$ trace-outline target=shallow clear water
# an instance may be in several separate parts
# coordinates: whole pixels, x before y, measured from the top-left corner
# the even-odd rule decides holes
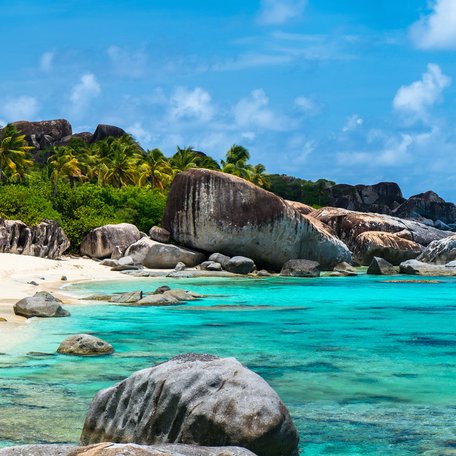
[[[288,279],[143,279],[130,283],[95,283],[70,287],[71,292],[83,295],[139,289],[150,291],[163,284],[188,289],[210,295],[207,299],[181,306],[133,308],[103,304],[71,306],[71,318],[35,320],[27,329],[35,336],[14,351],[0,356],[0,446],[33,442],[77,442],[88,405],[97,391],[126,377],[136,370],[149,366],[183,352],[203,352],[235,357],[266,379],[279,394],[289,409],[301,436],[301,446],[307,455],[446,455],[456,448],[456,280],[446,278],[437,283],[388,283],[386,278],[361,276],[352,278]],[[59,344],[66,336],[81,332],[94,334],[114,344],[116,351],[112,356],[95,358],[68,357],[54,354]]]

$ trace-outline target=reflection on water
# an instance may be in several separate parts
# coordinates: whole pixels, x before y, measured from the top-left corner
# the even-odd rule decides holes
[[[456,307],[454,303],[456,281],[451,279],[432,286],[420,283],[390,283],[370,277],[349,278],[236,280],[230,279],[142,279],[134,283],[103,283],[72,287],[72,292],[86,295],[141,289],[146,292],[165,284],[209,295],[207,299],[177,307],[128,308],[103,304],[74,306],[70,318],[35,321],[28,329],[39,335],[11,352],[0,356],[0,445],[36,442],[77,442],[87,408],[95,392],[124,378],[133,372],[187,351],[202,352],[235,357],[267,380],[278,392],[288,407],[301,434],[301,445],[307,455],[327,454],[354,455],[439,455],[449,453],[456,440]],[[81,332],[94,334],[114,345],[116,351],[112,356],[96,358],[65,357],[54,353],[65,336]]]

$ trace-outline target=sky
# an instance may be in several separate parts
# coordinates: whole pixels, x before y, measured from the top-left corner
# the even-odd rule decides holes
[[[371,184],[383,181],[396,181],[406,197],[432,189],[448,200],[456,202],[456,0],[146,0],[0,0],[0,28],[3,38],[0,72],[0,124],[20,120],[69,119],[75,132],[94,131],[98,123],[116,124],[132,134],[146,148],[159,147],[168,157],[179,147],[191,146],[221,160],[232,144],[241,144],[250,151],[252,163],[263,163],[269,173],[284,173],[312,181],[323,177],[340,183]]]

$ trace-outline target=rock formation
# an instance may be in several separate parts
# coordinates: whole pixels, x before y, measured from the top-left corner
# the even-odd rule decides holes
[[[384,259],[380,257],[374,257],[371,262],[367,271],[367,274],[374,275],[393,275],[397,274],[397,272],[393,265]]]
[[[290,206],[282,199],[240,178],[224,173],[202,169],[191,169],[176,176],[170,190],[163,220],[163,226],[170,232],[173,239],[182,245],[210,252],[218,252],[232,256],[242,254],[252,259],[258,265],[280,270],[283,264],[290,259],[303,258],[318,261],[323,268],[329,268],[342,261],[351,261],[351,256],[346,246],[332,234],[331,230],[308,216],[304,216]]]
[[[105,139],[109,137],[119,138],[126,134],[125,130],[119,127],[110,125],[103,124],[99,124],[96,129],[92,137],[90,142],[93,143]]]
[[[61,306],[62,301],[56,298],[51,294],[45,291],[35,293],[34,297],[26,297],[17,302],[14,306],[14,310],[15,314],[28,318],[35,317],[65,317],[71,314]]]
[[[140,239],[142,235],[136,226],[126,223],[119,223],[121,224],[106,225],[90,231],[81,243],[80,249],[81,255],[86,255],[92,258],[96,258],[101,259],[109,257],[118,249],[123,252],[132,244]]]
[[[86,356],[95,356],[111,354],[114,350],[110,344],[94,336],[87,334],[77,334],[79,335],[74,335],[67,338],[61,343],[57,350],[58,353],[67,355]]]
[[[81,444],[87,444],[108,441],[123,443],[155,444],[160,443],[178,443],[214,446],[232,445],[246,448],[259,456],[294,456],[298,454],[298,434],[286,408],[277,395],[263,379],[243,366],[233,358],[220,358],[210,355],[182,354],[165,363],[137,372],[122,382],[97,394],[94,399],[87,415],[81,437]]]
[[[294,259],[288,261],[284,264],[280,273],[281,276],[302,277],[319,277],[320,275],[319,265],[318,262],[301,259]]]
[[[285,202],[296,210],[303,215],[307,215],[314,211],[315,210],[313,207],[303,203],[289,200],[285,200]]]
[[[446,264],[456,260],[456,234],[451,236],[440,240],[437,240],[428,245],[428,246],[423,252],[417,259],[418,260],[427,263],[442,264]]]
[[[404,274],[414,275],[437,276],[456,276],[456,262],[449,263],[445,265],[425,263],[414,259],[415,260],[408,260],[400,264],[400,272]]]
[[[63,230],[57,222],[49,220],[44,220],[35,226],[31,227],[20,221],[0,219],[0,253],[10,253],[27,255],[53,259],[60,258],[65,251],[69,248],[70,243]]]

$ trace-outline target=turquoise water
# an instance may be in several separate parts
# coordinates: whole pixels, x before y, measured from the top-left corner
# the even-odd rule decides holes
[[[84,295],[100,292],[117,292],[138,289],[149,291],[164,284],[210,295],[207,299],[181,306],[140,308],[119,307],[106,304],[71,306],[71,318],[35,320],[26,330],[35,336],[12,352],[0,355],[0,446],[34,442],[77,442],[88,405],[97,391],[126,377],[136,370],[147,367],[183,352],[202,352],[235,357],[266,379],[279,394],[289,409],[301,436],[301,446],[307,455],[445,455],[456,449],[456,280],[446,278],[437,283],[388,283],[385,278],[359,277],[349,278],[294,279],[290,278],[248,279],[142,279],[134,282],[94,283],[69,287],[72,293]],[[112,356],[96,358],[68,357],[54,354],[60,342],[68,335],[80,332],[92,333],[114,344],[116,351]]]

